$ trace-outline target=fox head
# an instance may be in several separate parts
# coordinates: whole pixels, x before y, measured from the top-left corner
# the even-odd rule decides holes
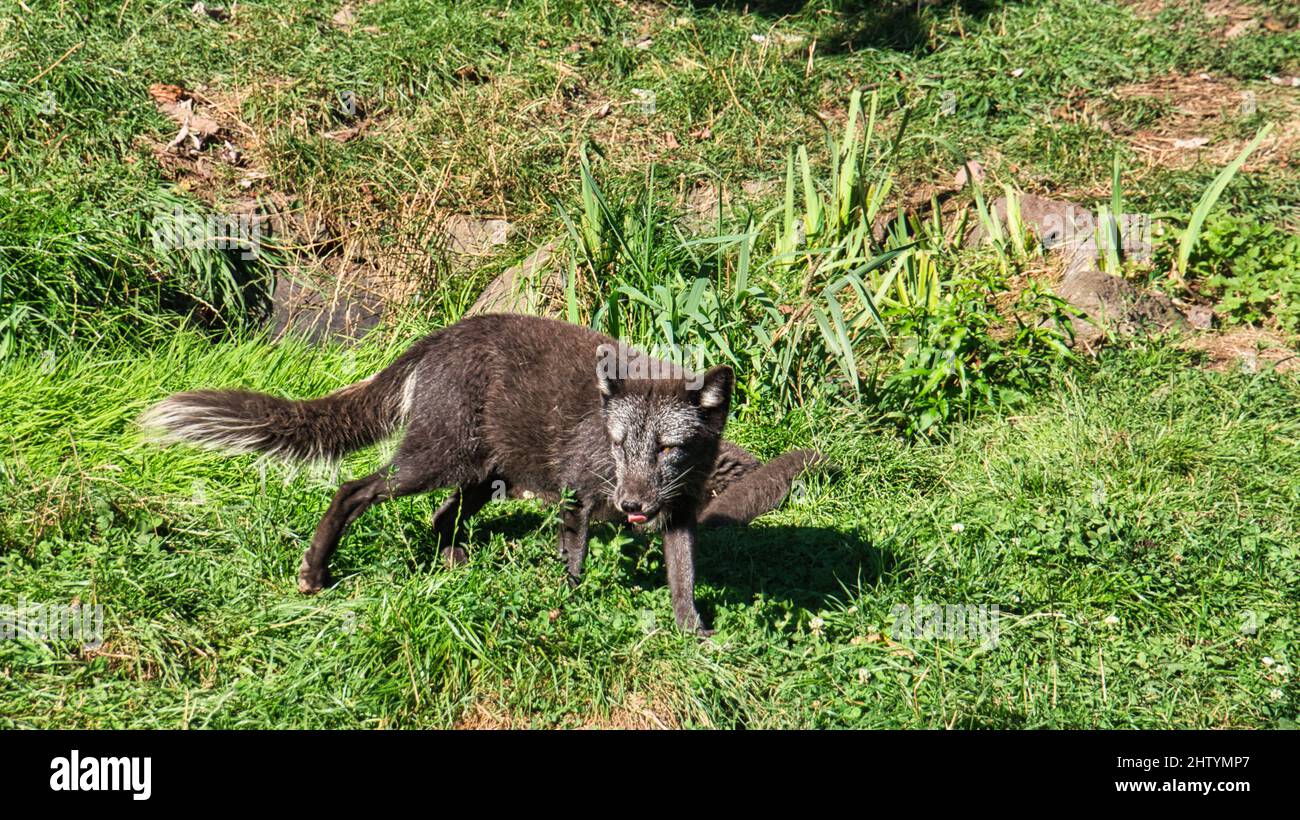
[[[734,382],[732,370],[725,366],[714,367],[701,376],[620,346],[600,345],[597,355],[597,384],[602,400],[603,415],[615,473],[615,485],[610,497],[616,509],[635,524],[657,526],[687,501],[693,512],[718,450],[728,413]]]

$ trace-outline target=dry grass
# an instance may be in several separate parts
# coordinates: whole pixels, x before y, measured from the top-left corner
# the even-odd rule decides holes
[[[1290,342],[1276,331],[1250,327],[1238,327],[1215,332],[1200,333],[1187,339],[1182,345],[1184,349],[1200,351],[1206,355],[1206,367],[1217,372],[1275,370],[1281,373],[1290,373],[1300,371],[1300,353],[1295,348],[1294,341]]]
[[[631,692],[620,701],[602,708],[590,708],[583,714],[562,722],[563,728],[590,730],[662,730],[683,728],[679,714],[652,698],[637,692]],[[534,714],[522,714],[500,704],[479,700],[473,703],[454,724],[454,728],[472,730],[509,730],[541,728]]]
[[[1294,168],[1300,159],[1300,106],[1294,95],[1273,86],[1247,85],[1234,80],[1213,77],[1207,74],[1189,75],[1171,74],[1157,79],[1122,86],[1110,92],[1116,100],[1146,99],[1161,102],[1170,107],[1170,114],[1154,126],[1123,135],[1149,169],[1155,167],[1186,169],[1203,162],[1213,165],[1226,165],[1251,141],[1248,136],[1236,136],[1226,133],[1233,119],[1248,116],[1250,106],[1286,112],[1287,118],[1252,155],[1245,165],[1245,171]]]

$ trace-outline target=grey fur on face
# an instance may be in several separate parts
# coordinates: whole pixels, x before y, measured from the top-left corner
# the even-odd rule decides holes
[[[733,380],[730,369],[720,366],[699,377],[669,363],[656,361],[620,345],[603,344],[597,349],[596,376],[615,475],[611,500],[616,510],[628,515],[629,522],[657,527],[660,515],[672,510],[681,496],[697,499],[706,471],[716,454],[729,403]]]
[[[615,470],[615,489],[611,499],[620,511],[641,513],[651,521],[673,500],[681,494],[691,473],[702,465],[693,452],[701,437],[708,438],[709,434],[694,408],[674,401],[658,401],[643,395],[621,397],[609,400],[605,407],[606,424]]]

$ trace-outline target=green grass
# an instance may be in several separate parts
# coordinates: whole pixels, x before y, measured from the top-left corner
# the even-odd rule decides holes
[[[1278,727],[1300,721],[1294,673],[1300,629],[1300,422],[1296,376],[1208,372],[1167,338],[1113,345],[1097,361],[1049,361],[1034,321],[1008,343],[995,303],[1034,262],[1017,249],[959,250],[932,236],[902,274],[966,296],[941,322],[884,306],[882,322],[840,288],[858,359],[845,356],[827,289],[837,281],[808,254],[798,265],[771,264],[780,211],[746,263],[737,246],[702,245],[682,211],[693,186],[717,183],[735,196],[704,232],[743,233],[783,203],[787,158],[804,146],[827,201],[836,203],[831,160],[855,91],[880,101],[874,146],[889,147],[893,188],[880,213],[956,173],[949,146],[983,163],[988,198],[1004,186],[1095,204],[1107,202],[1118,155],[1126,209],[1189,214],[1224,163],[1150,164],[1129,138],[1174,116],[1177,100],[1114,96],[1116,86],[1204,72],[1260,97],[1257,114],[1225,114],[1203,136],[1243,143],[1267,123],[1283,131],[1296,110],[1266,76],[1300,74],[1300,30],[1287,3],[1259,2],[1286,25],[1225,40],[1199,0],[1171,2],[1151,20],[1124,3],[1087,0],[716,3],[556,0],[356,3],[352,29],[335,27],[336,0],[243,1],[227,22],[194,15],[187,0],[0,2],[0,600],[104,606],[103,647],[0,639],[0,726],[263,727],[449,726]],[[555,554],[553,510],[517,501],[492,505],[472,525],[470,564],[443,570],[428,545],[435,498],[405,499],[376,508],[355,524],[334,562],[339,585],[310,600],[295,593],[297,561],[338,479],[368,472],[382,453],[355,454],[333,475],[140,443],[130,423],[147,404],[177,389],[236,385],[294,396],[318,395],[373,373],[420,333],[455,320],[492,276],[581,220],[583,146],[615,215],[604,235],[627,246],[595,260],[564,250],[586,278],[573,300],[576,317],[651,343],[666,324],[742,367],[743,402],[728,434],[765,456],[814,444],[844,468],[836,481],[815,480],[751,529],[702,536],[700,602],[719,634],[700,643],[673,630],[658,543],[599,528],[584,584],[570,590]],[[273,343],[244,325],[246,286],[283,271],[330,271],[340,249],[420,283],[419,299],[354,348]],[[249,266],[224,251],[172,252],[149,241],[158,213],[226,214],[248,197],[281,198],[319,229],[315,248],[288,243]],[[232,128],[246,165],[178,175],[153,154],[177,132],[148,96],[153,82],[200,90]],[[1215,212],[1294,236],[1300,192],[1293,151],[1233,177]],[[890,640],[894,607],[920,603],[1000,606],[1000,641]],[[517,227],[507,247],[471,270],[452,268],[436,225],[449,213],[507,216]],[[989,396],[975,403],[942,354],[965,343],[971,380]],[[825,236],[857,261],[873,255],[854,222]],[[772,347],[763,338],[805,306],[805,336]],[[894,397],[877,387],[904,353],[919,361]],[[366,129],[343,143],[326,134],[356,123],[339,100],[355,94]],[[631,284],[655,302],[599,314]],[[1245,265],[1236,254],[1196,260],[1216,273]],[[942,417],[929,439],[898,435]],[[640,107],[637,89],[654,91],[654,113]],[[930,393],[908,386],[946,372]]]
[[[1300,692],[1279,668],[1295,662],[1300,490],[1300,387],[1293,377],[1212,374],[1159,346],[1113,352],[1091,374],[1061,382],[1017,416],[966,424],[945,444],[909,444],[874,435],[851,414],[753,419],[733,427],[734,438],[768,455],[795,444],[817,444],[845,468],[838,482],[814,482],[791,504],[744,531],[715,531],[702,537],[700,600],[719,632],[703,643],[673,630],[658,543],[610,529],[597,530],[585,583],[571,591],[556,556],[550,511],[518,501],[492,505],[473,524],[469,565],[442,570],[429,550],[430,497],[388,503],[359,520],[335,560],[339,585],[312,599],[295,592],[296,564],[333,486],[329,478],[185,449],[158,450],[138,442],[129,422],[151,399],[185,386],[228,383],[295,395],[316,394],[369,372],[399,348],[377,342],[348,351],[250,342],[212,347],[198,336],[184,335],[125,361],[106,349],[63,361],[20,360],[0,372],[3,442],[0,587],[6,600],[99,602],[105,609],[106,644],[97,651],[25,641],[0,641],[0,712],[9,726],[255,727],[446,726],[459,720],[537,726],[644,723],[688,726],[1027,727],[1274,727],[1296,718]],[[946,640],[888,642],[892,608],[917,602],[999,605],[1004,617],[996,647]],[[342,475],[365,473],[376,455],[350,457]],[[1241,633],[1250,611],[1261,625],[1256,634]]]
[[[377,266],[421,277],[442,297],[465,287],[441,258],[437,225],[450,212],[507,215],[519,227],[508,250],[467,278],[479,283],[563,230],[554,205],[574,202],[581,145],[589,141],[606,156],[598,170],[603,184],[628,187],[655,167],[660,205],[673,208],[695,183],[716,182],[735,193],[746,182],[776,183],[767,193],[742,198],[751,209],[776,204],[788,151],[805,144],[824,168],[823,132],[837,135],[853,90],[874,90],[881,99],[880,136],[891,137],[910,110],[909,138],[897,151],[899,177],[888,206],[925,185],[950,181],[956,167],[931,138],[939,138],[981,161],[995,181],[1093,203],[1105,201],[1112,158],[1120,153],[1133,208],[1187,213],[1220,169],[1207,161],[1176,170],[1142,162],[1119,132],[1159,120],[1160,103],[1109,99],[1116,84],[1210,71],[1260,94],[1259,111],[1244,132],[1294,119],[1295,113],[1274,99],[1267,75],[1300,73],[1300,31],[1257,27],[1225,43],[1196,0],[1174,4],[1152,20],[1117,2],[820,2],[769,4],[622,3],[542,0],[450,4],[396,0],[356,5],[356,24],[348,31],[331,24],[336,2],[242,2],[230,21],[198,16],[181,0],[146,0],[118,6],[50,1],[0,4],[0,276],[0,355],[22,343],[42,350],[98,330],[85,305],[115,305],[125,314],[196,313],[214,325],[239,323],[231,282],[259,280],[283,263],[308,271],[329,269],[329,259],[312,251],[265,259],[246,271],[224,254],[178,255],[150,246],[148,225],[178,202],[195,214],[227,212],[246,197],[284,197],[330,239],[346,238]],[[177,83],[212,100],[245,156],[244,168],[215,165],[211,180],[179,178],[159,165],[151,148],[171,140],[177,127],[157,111],[147,92],[152,83]],[[1299,224],[1300,178],[1274,163],[1229,186],[1222,203],[1264,219]],[[325,136],[350,122],[339,101],[354,94],[368,128],[344,144]],[[642,113],[635,90],[655,92],[655,113]]]

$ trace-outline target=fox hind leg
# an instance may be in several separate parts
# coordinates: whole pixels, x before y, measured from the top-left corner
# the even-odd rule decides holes
[[[377,502],[386,482],[386,476],[380,471],[360,479],[344,483],[335,494],[327,511],[318,523],[310,546],[303,556],[299,571],[298,589],[301,593],[310,594],[318,592],[329,583],[328,563],[340,540],[344,529],[363,512]]]
[[[328,564],[347,527],[372,506],[383,501],[426,491],[456,482],[445,479],[442,470],[431,466],[423,470],[401,469],[391,465],[365,477],[344,483],[335,494],[328,509],[318,524],[310,546],[305,552],[300,566],[298,588],[301,593],[311,594],[321,591],[329,582]]]
[[[446,487],[460,487],[460,518],[467,518],[474,501],[481,507],[479,487],[490,474],[480,432],[474,423],[484,403],[488,369],[482,367],[478,353],[471,359],[452,350],[430,348],[413,370],[405,388],[409,406],[408,425],[391,463],[374,474],[341,485],[317,528],[311,544],[303,558],[299,576],[299,589],[306,594],[318,591],[328,582],[328,563],[347,527],[368,508],[385,500]],[[454,514],[441,525],[455,535],[457,518]],[[444,540],[445,545],[453,545],[455,540]]]
[[[462,485],[438,508],[433,520],[434,537],[441,546],[442,558],[448,566],[458,566],[468,561],[466,550],[460,543],[464,523],[478,513],[486,503],[492,499],[495,481],[490,478],[481,482]]]

